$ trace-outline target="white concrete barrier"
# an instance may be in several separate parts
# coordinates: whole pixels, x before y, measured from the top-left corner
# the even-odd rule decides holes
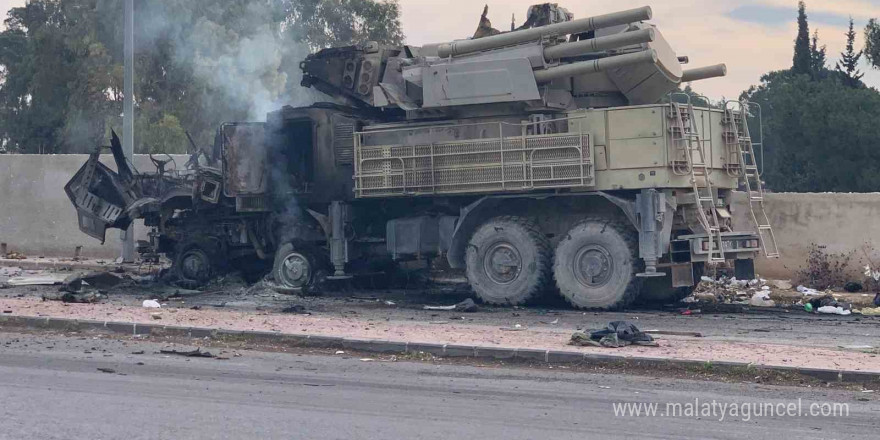
[[[97,258],[114,259],[120,255],[120,233],[116,229],[107,232],[105,245],[79,231],[76,212],[62,188],[87,160],[88,155],[72,154],[68,155],[0,155],[0,242],[8,243],[9,251],[21,252],[30,257],[44,256],[73,257],[77,246],[83,246],[82,256],[86,258]],[[146,172],[156,170],[147,155],[136,155],[133,161],[136,169]],[[174,160],[181,170],[189,157],[184,155],[174,155]],[[102,156],[102,162],[115,169],[111,155]],[[137,231],[136,238],[145,239],[145,228],[141,226]]]
[[[73,257],[76,246],[83,246],[82,257],[114,259],[120,255],[119,231],[108,231],[105,245],[79,231],[75,210],[64,193],[63,186],[87,159],[87,155],[0,155],[0,241],[8,244],[10,251],[21,252],[29,256]],[[758,259],[757,268],[759,275],[772,278],[790,278],[804,263],[811,243],[827,246],[827,251],[836,253],[855,252],[853,270],[859,271],[867,253],[880,265],[880,193],[862,194],[838,194],[834,193],[812,194],[779,193],[766,195],[767,212],[776,234],[782,256],[779,260]],[[736,193],[733,202],[734,225],[740,229],[751,228],[745,194]],[[139,171],[155,170],[147,155],[136,155],[134,162]],[[177,164],[182,168],[188,156],[173,156]],[[112,157],[104,156],[101,161],[112,167]],[[139,227],[137,237],[144,239],[145,228]]]

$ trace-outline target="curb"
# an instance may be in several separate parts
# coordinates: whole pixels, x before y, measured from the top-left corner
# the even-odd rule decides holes
[[[798,374],[829,382],[861,383],[880,382],[880,373],[840,370],[757,365],[738,362],[710,362],[693,360],[641,357],[533,349],[392,341],[388,340],[366,339],[259,331],[244,331],[207,328],[106,321],[81,320],[61,318],[0,315],[0,328],[27,328],[60,331],[101,331],[131,336],[144,335],[246,341],[286,345],[294,347],[333,348],[378,353],[427,353],[439,357],[508,360],[514,359],[553,364],[612,364],[616,366],[705,368],[709,366],[730,371],[745,369],[760,370],[788,374]]]

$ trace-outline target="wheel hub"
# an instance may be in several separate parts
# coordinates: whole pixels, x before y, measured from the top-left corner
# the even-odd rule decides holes
[[[210,263],[206,255],[200,251],[193,251],[184,255],[181,265],[182,273],[187,279],[194,280],[202,280],[206,278],[210,270]]]
[[[305,286],[309,282],[311,275],[311,266],[308,259],[303,255],[299,253],[293,253],[284,258],[281,274],[284,279],[284,283],[293,287],[300,287]]]
[[[499,284],[508,284],[517,279],[522,269],[522,259],[517,249],[507,242],[493,244],[486,253],[484,259],[484,269],[489,278]]]
[[[590,245],[581,249],[576,256],[573,262],[574,266],[573,271],[579,282],[589,287],[598,287],[604,285],[610,280],[613,270],[613,260],[610,254],[604,247],[597,245]]]

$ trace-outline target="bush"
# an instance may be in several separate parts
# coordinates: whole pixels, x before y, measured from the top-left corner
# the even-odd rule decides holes
[[[798,271],[795,276],[795,282],[800,285],[813,288],[819,290],[824,290],[836,287],[841,287],[849,280],[848,271],[854,252],[838,254],[827,252],[826,247],[814,243],[810,245],[810,249],[805,267]]]

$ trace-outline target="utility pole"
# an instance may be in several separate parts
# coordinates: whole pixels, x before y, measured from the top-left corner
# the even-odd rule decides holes
[[[134,136],[134,86],[133,82],[134,68],[134,13],[133,0],[124,0],[124,98],[123,121],[123,137],[122,144],[125,157],[129,162],[133,164]],[[135,261],[135,246],[134,242],[135,228],[133,223],[127,230],[122,232],[122,262],[130,263]]]

